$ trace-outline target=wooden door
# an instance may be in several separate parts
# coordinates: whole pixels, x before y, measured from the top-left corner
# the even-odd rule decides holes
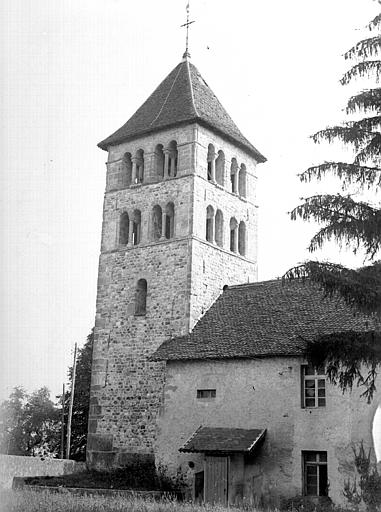
[[[204,476],[205,480],[204,485],[204,502],[213,504],[219,503],[227,506],[228,498],[228,457],[220,456],[205,456],[205,469]]]

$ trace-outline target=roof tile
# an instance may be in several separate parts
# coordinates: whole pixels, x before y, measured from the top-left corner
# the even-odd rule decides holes
[[[253,451],[263,440],[267,430],[258,429],[224,428],[216,427],[200,427],[196,431],[179,451],[182,452],[201,452],[205,453],[212,452],[236,453]]]
[[[144,103],[126,123],[114,133],[97,145],[106,151],[109,145],[113,145],[165,128],[189,122],[199,122],[236,143],[245,149],[261,163],[267,160],[242,134],[200,74],[196,67],[187,60],[182,60],[161,83]]]
[[[165,341],[152,356],[152,360],[189,360],[241,358],[294,355],[303,355],[305,347],[305,342],[318,336],[344,330],[363,331],[371,329],[375,326],[374,320],[359,313],[357,314],[340,299],[332,299],[325,297],[322,291],[314,285],[297,281],[288,282],[283,285],[281,280],[277,280],[229,287],[225,290],[195,326],[190,334]]]

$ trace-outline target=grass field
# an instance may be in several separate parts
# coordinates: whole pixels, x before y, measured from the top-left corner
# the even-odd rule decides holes
[[[167,500],[157,502],[144,500],[140,498],[131,498],[95,496],[86,496],[74,495],[64,491],[59,493],[41,492],[30,490],[10,490],[0,492],[0,511],[3,512],[227,512],[226,508],[219,506],[200,506],[190,503],[180,503],[175,501]],[[229,512],[242,512],[242,510],[230,507]],[[257,509],[251,509],[252,512],[263,512]]]
[[[233,507],[226,508],[222,506],[202,505],[186,502],[179,502],[173,499],[164,499],[157,501],[142,498],[135,496],[126,498],[121,496],[101,496],[73,494],[64,489],[60,492],[39,491],[26,489],[6,490],[0,491],[0,512],[228,512],[281,512],[278,510],[257,508],[247,504],[239,508]],[[315,505],[295,508],[288,512],[355,512],[361,509],[319,506],[315,510]]]

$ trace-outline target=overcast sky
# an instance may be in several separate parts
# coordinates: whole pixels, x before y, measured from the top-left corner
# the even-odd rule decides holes
[[[2,0],[0,6],[2,147],[1,170],[1,210],[2,236],[1,267],[1,336],[2,346],[1,399],[16,385],[24,385],[29,391],[46,384],[55,394],[59,392],[64,381],[75,341],[83,343],[94,322],[98,257],[99,253],[106,154],[95,145],[118,128],[128,119],[181,59],[185,43],[184,29],[186,0]],[[190,50],[193,62],[247,138],[268,158],[268,163],[258,166],[259,244],[259,280],[280,276],[290,267],[309,257],[306,248],[314,227],[290,221],[287,212],[298,204],[300,196],[312,195],[319,187],[299,184],[296,174],[311,164],[332,157],[331,148],[316,149],[308,138],[312,133],[342,119],[348,91],[339,84],[339,79],[348,66],[341,55],[364,34],[363,28],[379,9],[377,2],[370,0],[191,0],[191,15]],[[331,247],[313,256],[359,266],[363,262]]]

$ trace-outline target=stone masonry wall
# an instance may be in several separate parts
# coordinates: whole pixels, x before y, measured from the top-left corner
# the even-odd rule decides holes
[[[222,290],[223,285],[240,283],[256,279],[256,210],[252,201],[255,194],[253,189],[255,163],[241,151],[235,152],[233,146],[194,124],[154,134],[110,148],[107,169],[106,192],[104,204],[101,251],[99,267],[88,443],[88,464],[106,467],[125,464],[134,453],[153,458],[157,416],[163,404],[164,364],[151,362],[148,357],[168,338],[186,333]],[[223,142],[227,157],[231,160],[233,153],[240,162],[244,159],[248,174],[247,194],[250,200],[229,192],[229,169],[226,165],[226,188],[209,182],[205,176],[208,140],[212,140],[218,149]],[[176,141],[178,152],[178,174],[164,179],[157,174],[155,149],[158,143],[167,148],[172,141]],[[153,208],[158,205],[164,211],[168,202],[174,206],[174,231],[172,239],[155,240],[153,234]],[[209,203],[224,212],[224,241],[223,248],[205,240],[206,209]],[[137,209],[141,214],[141,237],[138,245],[122,245],[120,237],[120,218],[125,211],[131,219]],[[232,216],[247,223],[247,253],[244,257],[229,251],[229,220]],[[144,151],[144,183],[127,185],[124,155],[129,152],[133,157],[140,148]],[[135,316],[135,290],[139,278],[147,281],[147,310],[144,316]]]
[[[255,282],[257,278],[257,208],[254,203],[255,199],[256,178],[255,174],[256,162],[243,151],[203,127],[197,127],[197,142],[195,154],[196,162],[196,174],[194,182],[192,263],[191,306],[191,327],[206,311],[217,298],[225,285],[241,284],[247,282]],[[209,144],[213,144],[216,154],[222,149],[225,156],[225,165],[224,186],[207,180],[207,160]],[[211,242],[206,241],[205,237],[206,209],[211,205],[215,213],[219,210],[223,213],[223,236],[222,247],[218,246],[215,240]],[[245,257],[230,251],[230,218],[235,218],[237,222],[244,221],[246,226],[246,250]],[[239,164],[245,163],[247,176],[246,197],[242,197],[237,193],[231,193],[230,170],[231,162],[234,157]]]
[[[222,292],[225,285],[241,284],[248,281],[252,282],[256,280],[257,270],[256,264],[225,250],[220,249],[205,241],[194,240],[192,244],[192,270],[190,320],[191,329],[209,308]]]
[[[203,470],[203,456],[199,454],[182,454],[178,451],[199,426],[267,429],[265,443],[251,465],[247,464],[241,478],[235,482],[236,489],[232,489],[230,494],[234,502],[234,493],[243,491],[245,498],[254,502],[259,499],[276,504],[280,497],[290,497],[302,494],[302,450],[327,451],[328,462],[329,495],[336,504],[344,503],[343,489],[345,480],[354,476],[353,447],[363,441],[366,449],[372,446],[372,421],[381,397],[379,390],[370,405],[360,396],[361,390],[353,389],[352,393],[343,394],[338,387],[326,384],[326,407],[301,408],[300,358],[275,357],[251,360],[168,362],[164,404],[158,423],[158,437],[156,443],[157,459],[175,473],[179,469],[191,479],[188,461],[196,463],[192,473]],[[196,389],[216,389],[216,398],[196,399]]]
[[[148,357],[168,337],[185,332],[189,323],[187,282],[188,278],[188,240],[157,243],[153,246],[140,247],[101,255],[99,272],[103,277],[99,286],[98,297],[93,369],[88,446],[90,464],[111,465],[124,463],[122,453],[152,453],[152,443],[155,436],[155,419],[161,405],[163,376],[163,364],[148,361]],[[134,302],[136,282],[140,278],[146,279],[148,287],[147,300],[147,312],[145,316],[134,316]]]

